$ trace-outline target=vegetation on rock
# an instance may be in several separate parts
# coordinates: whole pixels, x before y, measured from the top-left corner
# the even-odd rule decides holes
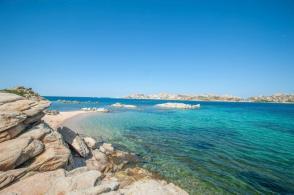
[[[44,100],[44,98],[40,96],[40,95],[32,90],[32,88],[28,88],[21,86],[20,86],[13,88],[9,88],[0,90],[0,92],[3,92],[15,94],[26,98],[26,99],[39,100]]]

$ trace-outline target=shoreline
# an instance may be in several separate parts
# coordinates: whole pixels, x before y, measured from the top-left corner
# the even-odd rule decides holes
[[[108,155],[108,158],[111,159],[108,165],[113,163],[112,161],[117,158],[121,155],[125,155],[129,157],[128,163],[121,167],[121,169],[116,172],[113,172],[114,176],[118,178],[118,182],[119,181],[125,185],[126,189],[134,183],[143,183],[135,187],[137,191],[146,190],[150,190],[153,194],[153,189],[148,188],[159,188],[154,191],[155,195],[159,195],[167,193],[166,195],[171,195],[175,194],[184,195],[188,195],[187,191],[176,185],[170,181],[164,178],[163,176],[156,172],[150,171],[137,165],[140,161],[138,156],[135,154],[125,150],[121,150],[120,148],[114,148],[114,155],[112,154]],[[97,114],[106,114],[93,111],[83,111],[78,110],[74,111],[64,111],[57,113],[59,114],[51,115],[47,114],[42,118],[44,122],[48,124],[50,127],[55,129],[67,127],[71,122],[72,121],[81,119],[90,115]],[[83,138],[96,138],[76,128],[75,129],[69,128]],[[109,144],[112,149],[112,143],[105,142],[104,140],[96,141],[98,143],[103,143],[102,146]],[[149,184],[145,187],[145,182],[152,182]],[[91,148],[89,146],[89,150],[93,152]],[[68,122],[69,124],[65,124]]]
[[[145,169],[139,167],[137,163],[140,162],[139,156],[134,153],[126,152],[115,147],[111,144],[103,141],[100,142],[93,137],[77,133],[74,128],[72,129],[67,126],[63,125],[66,121],[75,117],[83,115],[97,113],[94,111],[70,111],[66,112],[52,111],[47,110],[50,106],[50,102],[38,96],[27,96],[25,97],[10,93],[0,93],[0,107],[1,115],[0,138],[0,194],[64,194],[87,195],[101,194],[106,195],[135,195],[139,194],[170,195],[187,195],[187,192],[174,184],[167,181],[156,178],[153,173]]]
[[[45,122],[54,129],[58,129],[57,128],[62,126],[67,120],[72,119],[78,116],[88,114],[92,114],[96,112],[92,111],[87,111],[78,110],[74,111],[65,111],[59,112],[59,113],[55,115],[51,115],[47,114],[42,118],[44,122]]]

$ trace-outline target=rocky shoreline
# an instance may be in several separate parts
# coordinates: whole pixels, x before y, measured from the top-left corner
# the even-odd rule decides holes
[[[124,194],[129,195],[134,194],[164,194],[168,195],[179,194],[189,194],[175,185],[158,179],[154,174],[135,165],[139,158],[134,154],[118,150],[108,143],[98,142],[93,138],[81,135],[74,130],[62,125],[65,120],[76,115],[86,113],[85,111],[51,113],[45,114],[46,109],[50,106],[50,102],[40,97],[36,98],[36,95],[24,97],[10,93],[0,92],[0,194],[22,195],[47,194],[62,194],[87,195],[106,194],[110,195],[117,194]]]

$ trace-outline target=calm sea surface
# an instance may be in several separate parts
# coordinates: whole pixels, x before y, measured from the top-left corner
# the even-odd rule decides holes
[[[75,120],[72,125],[93,136],[100,136],[104,139],[115,144],[119,148],[134,152],[140,155],[143,159],[141,166],[158,173],[168,180],[179,185],[191,194],[294,194],[294,105],[286,104],[240,103],[204,102],[184,102],[192,104],[200,103],[202,108],[195,110],[164,110],[153,107],[156,104],[166,102],[158,100],[136,100],[101,98],[84,98],[46,97],[53,102],[51,109],[57,109],[62,111],[77,110],[83,107],[105,107],[111,109],[112,113],[98,113]],[[112,108],[108,106],[117,102],[136,105],[138,109],[132,110]],[[59,99],[84,101],[82,104],[66,104],[55,101]]]

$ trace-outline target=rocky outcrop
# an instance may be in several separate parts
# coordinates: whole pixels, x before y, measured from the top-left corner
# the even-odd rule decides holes
[[[24,90],[22,93],[25,97],[22,97],[15,94],[1,92],[0,95],[0,189],[24,177],[37,172],[54,170],[66,166],[70,156],[70,152],[68,148],[64,143],[60,134],[41,121],[41,119],[44,115],[44,111],[51,103],[33,93]],[[25,96],[31,98],[26,100]],[[22,88],[16,90],[23,90]]]
[[[0,93],[0,142],[12,139],[18,135],[27,128],[33,124],[40,121],[44,115],[43,110],[50,106],[50,102],[43,100],[36,102],[37,101],[28,100],[22,97],[12,94],[4,93]]]
[[[175,103],[167,102],[169,103],[158,104],[154,106],[161,108],[174,109],[195,109],[200,108],[200,104],[193,105],[189,104],[179,103]]]

